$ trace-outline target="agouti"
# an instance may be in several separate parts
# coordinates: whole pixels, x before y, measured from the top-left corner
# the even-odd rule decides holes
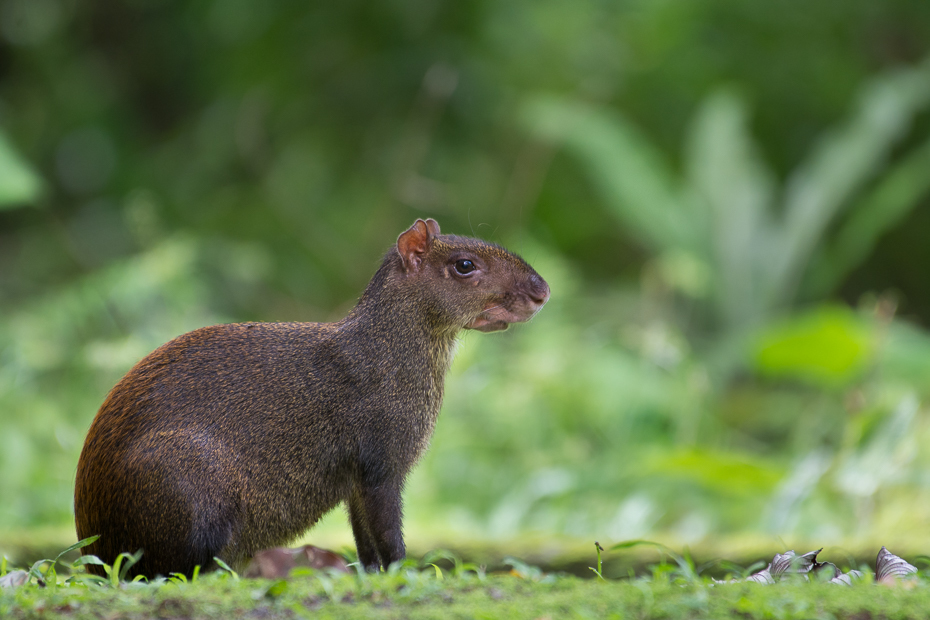
[[[456,335],[464,328],[490,332],[530,319],[549,299],[549,286],[523,259],[498,246],[470,238],[441,234],[437,222],[418,219],[389,251],[352,312],[336,323],[241,323],[202,328],[176,338],[145,357],[111,390],[90,427],[76,471],[75,512],[78,539],[100,534],[99,540],[83,550],[111,564],[120,552],[144,551],[131,573],[150,577],[215,568],[214,556],[239,568],[257,551],[291,542],[342,501],[346,504],[360,562],[370,571],[405,558],[401,495],[406,476],[428,445],[442,401],[444,377],[451,363]]]

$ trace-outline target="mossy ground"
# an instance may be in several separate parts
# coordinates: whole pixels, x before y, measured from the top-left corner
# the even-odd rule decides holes
[[[930,603],[930,585],[920,579],[891,588],[868,583],[845,587],[821,583],[783,582],[771,587],[750,583],[717,585],[701,580],[683,582],[660,575],[646,579],[598,580],[564,576],[497,574],[482,576],[469,572],[457,576],[428,567],[377,575],[333,575],[320,572],[292,577],[286,581],[234,579],[224,574],[208,574],[190,583],[123,584],[119,587],[77,584],[41,588],[34,584],[0,591],[0,618],[12,619],[61,617],[74,619],[163,618],[512,618],[831,618],[926,618]]]

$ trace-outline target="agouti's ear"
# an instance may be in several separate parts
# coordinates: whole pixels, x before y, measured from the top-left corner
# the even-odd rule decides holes
[[[424,257],[430,250],[434,237],[440,234],[439,224],[433,219],[423,220],[419,218],[410,228],[399,236],[397,242],[397,249],[407,273],[417,271]]]

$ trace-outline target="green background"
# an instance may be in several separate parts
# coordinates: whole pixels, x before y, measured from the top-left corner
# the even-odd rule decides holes
[[[109,388],[144,354],[182,332],[220,321],[337,320],[350,308],[395,237],[417,217],[435,217],[445,231],[488,238],[523,254],[552,285],[552,300],[536,320],[502,334],[464,334],[431,450],[408,482],[406,532],[411,549],[484,545],[539,555],[638,537],[710,549],[838,547],[926,549],[930,517],[930,426],[930,288],[927,284],[930,224],[930,4],[922,0],[736,1],[289,2],[126,0],[0,0],[0,533],[0,541],[40,536],[69,537],[74,470],[85,432]],[[309,537],[335,545],[351,540],[343,516],[337,513]]]

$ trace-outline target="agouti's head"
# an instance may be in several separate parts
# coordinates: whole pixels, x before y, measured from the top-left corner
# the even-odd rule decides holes
[[[406,284],[413,286],[434,321],[456,331],[462,328],[489,332],[507,329],[510,323],[527,321],[535,315],[549,299],[549,285],[520,257],[498,246],[471,238],[440,234],[439,224],[433,219],[419,220],[398,237],[396,249],[400,256]]]

